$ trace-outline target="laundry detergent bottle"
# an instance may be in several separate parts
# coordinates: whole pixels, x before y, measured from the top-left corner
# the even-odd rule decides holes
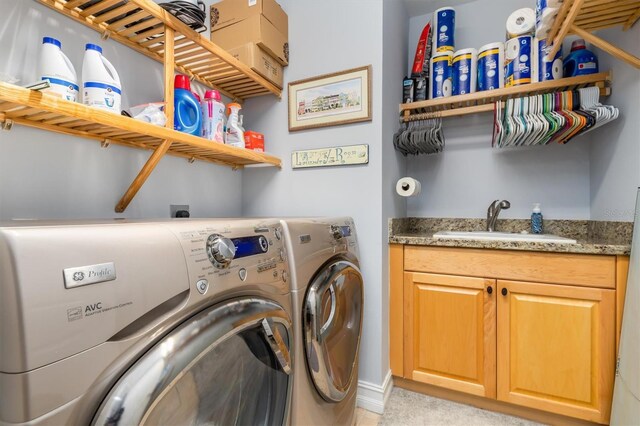
[[[571,46],[571,51],[564,61],[563,65],[564,71],[563,73],[564,77],[572,77],[591,74],[598,73],[598,60],[595,54],[586,49],[586,45],[584,39],[576,39]]]
[[[241,105],[237,103],[231,103],[227,105],[228,118],[225,135],[225,143],[232,146],[243,148],[245,148],[244,132],[239,121],[239,114],[241,107]]]
[[[54,38],[48,37],[44,37],[40,53],[38,75],[41,80],[48,80],[50,84],[50,88],[45,92],[54,93],[69,101],[76,102],[78,98],[79,87],[76,72],[71,62],[61,49],[62,46],[60,41]]]
[[[174,81],[175,85],[174,98],[174,129],[179,131],[197,136],[202,136],[202,111],[199,103],[196,97],[191,91],[191,87],[189,77],[184,75],[176,75]]]
[[[217,90],[207,90],[205,93],[204,99],[201,103],[203,114],[203,137],[207,139],[220,143],[224,143],[224,128],[225,106],[222,102],[222,98],[220,94]]]
[[[118,73],[111,63],[102,55],[102,48],[94,44],[86,44],[85,54],[83,62],[82,74],[83,82],[83,100],[85,105],[104,109],[119,114],[121,113],[121,82]]]

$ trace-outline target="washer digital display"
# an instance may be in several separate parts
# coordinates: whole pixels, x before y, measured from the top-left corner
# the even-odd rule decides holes
[[[253,236],[249,237],[230,238],[234,244],[236,251],[234,258],[236,259],[264,253],[268,252],[268,243],[267,239],[263,236]]]

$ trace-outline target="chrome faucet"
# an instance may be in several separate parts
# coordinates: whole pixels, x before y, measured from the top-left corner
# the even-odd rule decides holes
[[[487,214],[487,219],[486,230],[489,232],[494,232],[495,230],[497,219],[499,214],[501,210],[510,208],[510,202],[506,200],[498,201],[500,200],[496,200],[488,207]]]

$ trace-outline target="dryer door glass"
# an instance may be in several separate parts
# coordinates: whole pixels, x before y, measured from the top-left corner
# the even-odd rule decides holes
[[[160,425],[278,425],[287,423],[291,382],[290,373],[290,356],[291,326],[289,317],[279,305],[269,301],[251,298],[244,298],[207,309],[188,320],[161,340],[140,358],[115,384],[94,418],[94,425],[126,425],[137,424]]]
[[[343,400],[353,383],[357,367],[357,359],[362,325],[363,303],[363,280],[359,270],[353,263],[343,260],[338,260],[330,263],[318,272],[312,281],[305,298],[304,315],[304,331],[307,366],[317,389],[326,401],[337,402]]]

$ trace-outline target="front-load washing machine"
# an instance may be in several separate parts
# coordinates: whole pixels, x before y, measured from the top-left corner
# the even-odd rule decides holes
[[[293,331],[287,261],[285,257],[280,224],[277,220],[182,220],[170,222],[34,223],[0,223],[0,424],[97,424],[101,425],[168,424],[289,424],[292,383],[292,363]]]
[[[363,280],[359,268],[357,238],[352,218],[327,218],[323,219],[287,219],[282,221],[292,276],[291,283],[294,317],[295,350],[297,361],[294,366],[294,390],[292,402],[292,425],[351,425],[354,421],[358,375],[358,355],[363,313]]]

